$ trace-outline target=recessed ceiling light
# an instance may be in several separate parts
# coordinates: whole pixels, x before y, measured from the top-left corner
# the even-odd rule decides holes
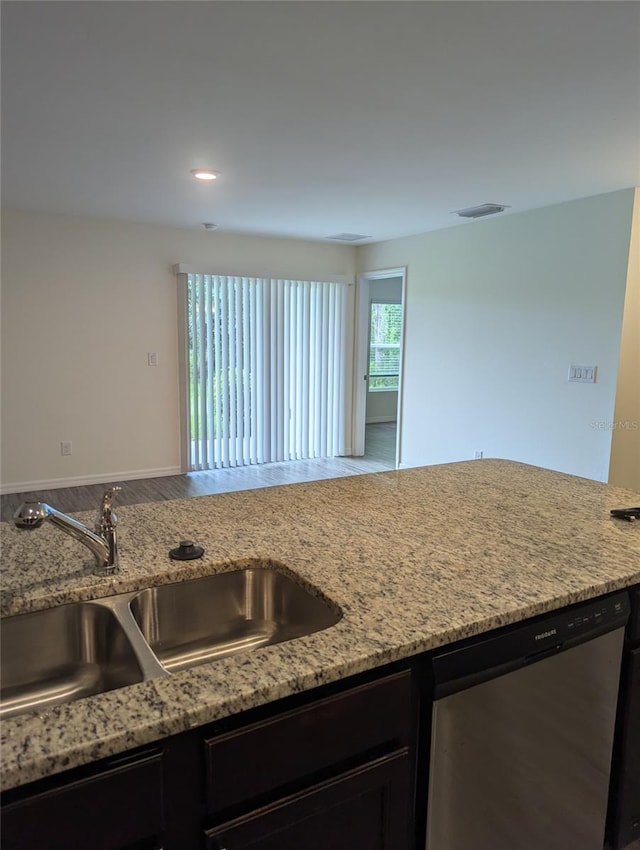
[[[215,180],[219,176],[219,172],[214,171],[210,169],[203,168],[192,169],[190,173],[197,179],[204,181],[210,181]]]

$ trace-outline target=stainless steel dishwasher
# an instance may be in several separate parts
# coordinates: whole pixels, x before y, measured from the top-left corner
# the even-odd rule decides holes
[[[493,636],[475,639],[433,657],[434,699],[432,707],[426,850],[602,850],[603,845],[624,627],[629,615],[629,600],[626,591],[556,612],[504,630]]]

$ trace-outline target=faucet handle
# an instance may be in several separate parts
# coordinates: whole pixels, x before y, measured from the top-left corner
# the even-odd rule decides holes
[[[113,499],[116,493],[120,492],[123,488],[115,485],[105,490],[98,513],[96,525],[101,531],[105,531],[115,528],[117,521],[117,515],[113,509]]]

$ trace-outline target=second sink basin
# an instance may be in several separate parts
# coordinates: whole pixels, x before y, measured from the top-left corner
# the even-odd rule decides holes
[[[101,604],[79,602],[1,620],[0,718],[29,711],[46,709],[59,704],[143,681],[144,675],[137,658],[114,612]]]
[[[130,602],[132,614],[152,650],[166,669],[173,672],[254,648],[310,634],[333,625],[341,619],[341,613],[287,575],[271,569],[248,568],[179,583],[152,587],[138,593]]]

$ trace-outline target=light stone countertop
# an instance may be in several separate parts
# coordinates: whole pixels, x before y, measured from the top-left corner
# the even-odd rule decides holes
[[[3,572],[3,617],[82,599],[89,599],[248,565],[284,566],[317,588],[343,610],[341,622],[325,631],[50,709],[5,720],[1,727],[3,788],[9,788],[153,741],[265,703],[510,623],[640,582],[640,523],[612,520],[609,509],[640,505],[639,494],[583,479],[504,460],[480,460],[119,508],[120,574],[108,580],[91,576],[92,556],[84,547],[49,524],[31,533],[20,532],[10,523],[0,523]],[[188,538],[205,547],[205,558],[183,564],[169,560],[167,551]],[[77,514],[79,520],[92,525],[94,513]]]

